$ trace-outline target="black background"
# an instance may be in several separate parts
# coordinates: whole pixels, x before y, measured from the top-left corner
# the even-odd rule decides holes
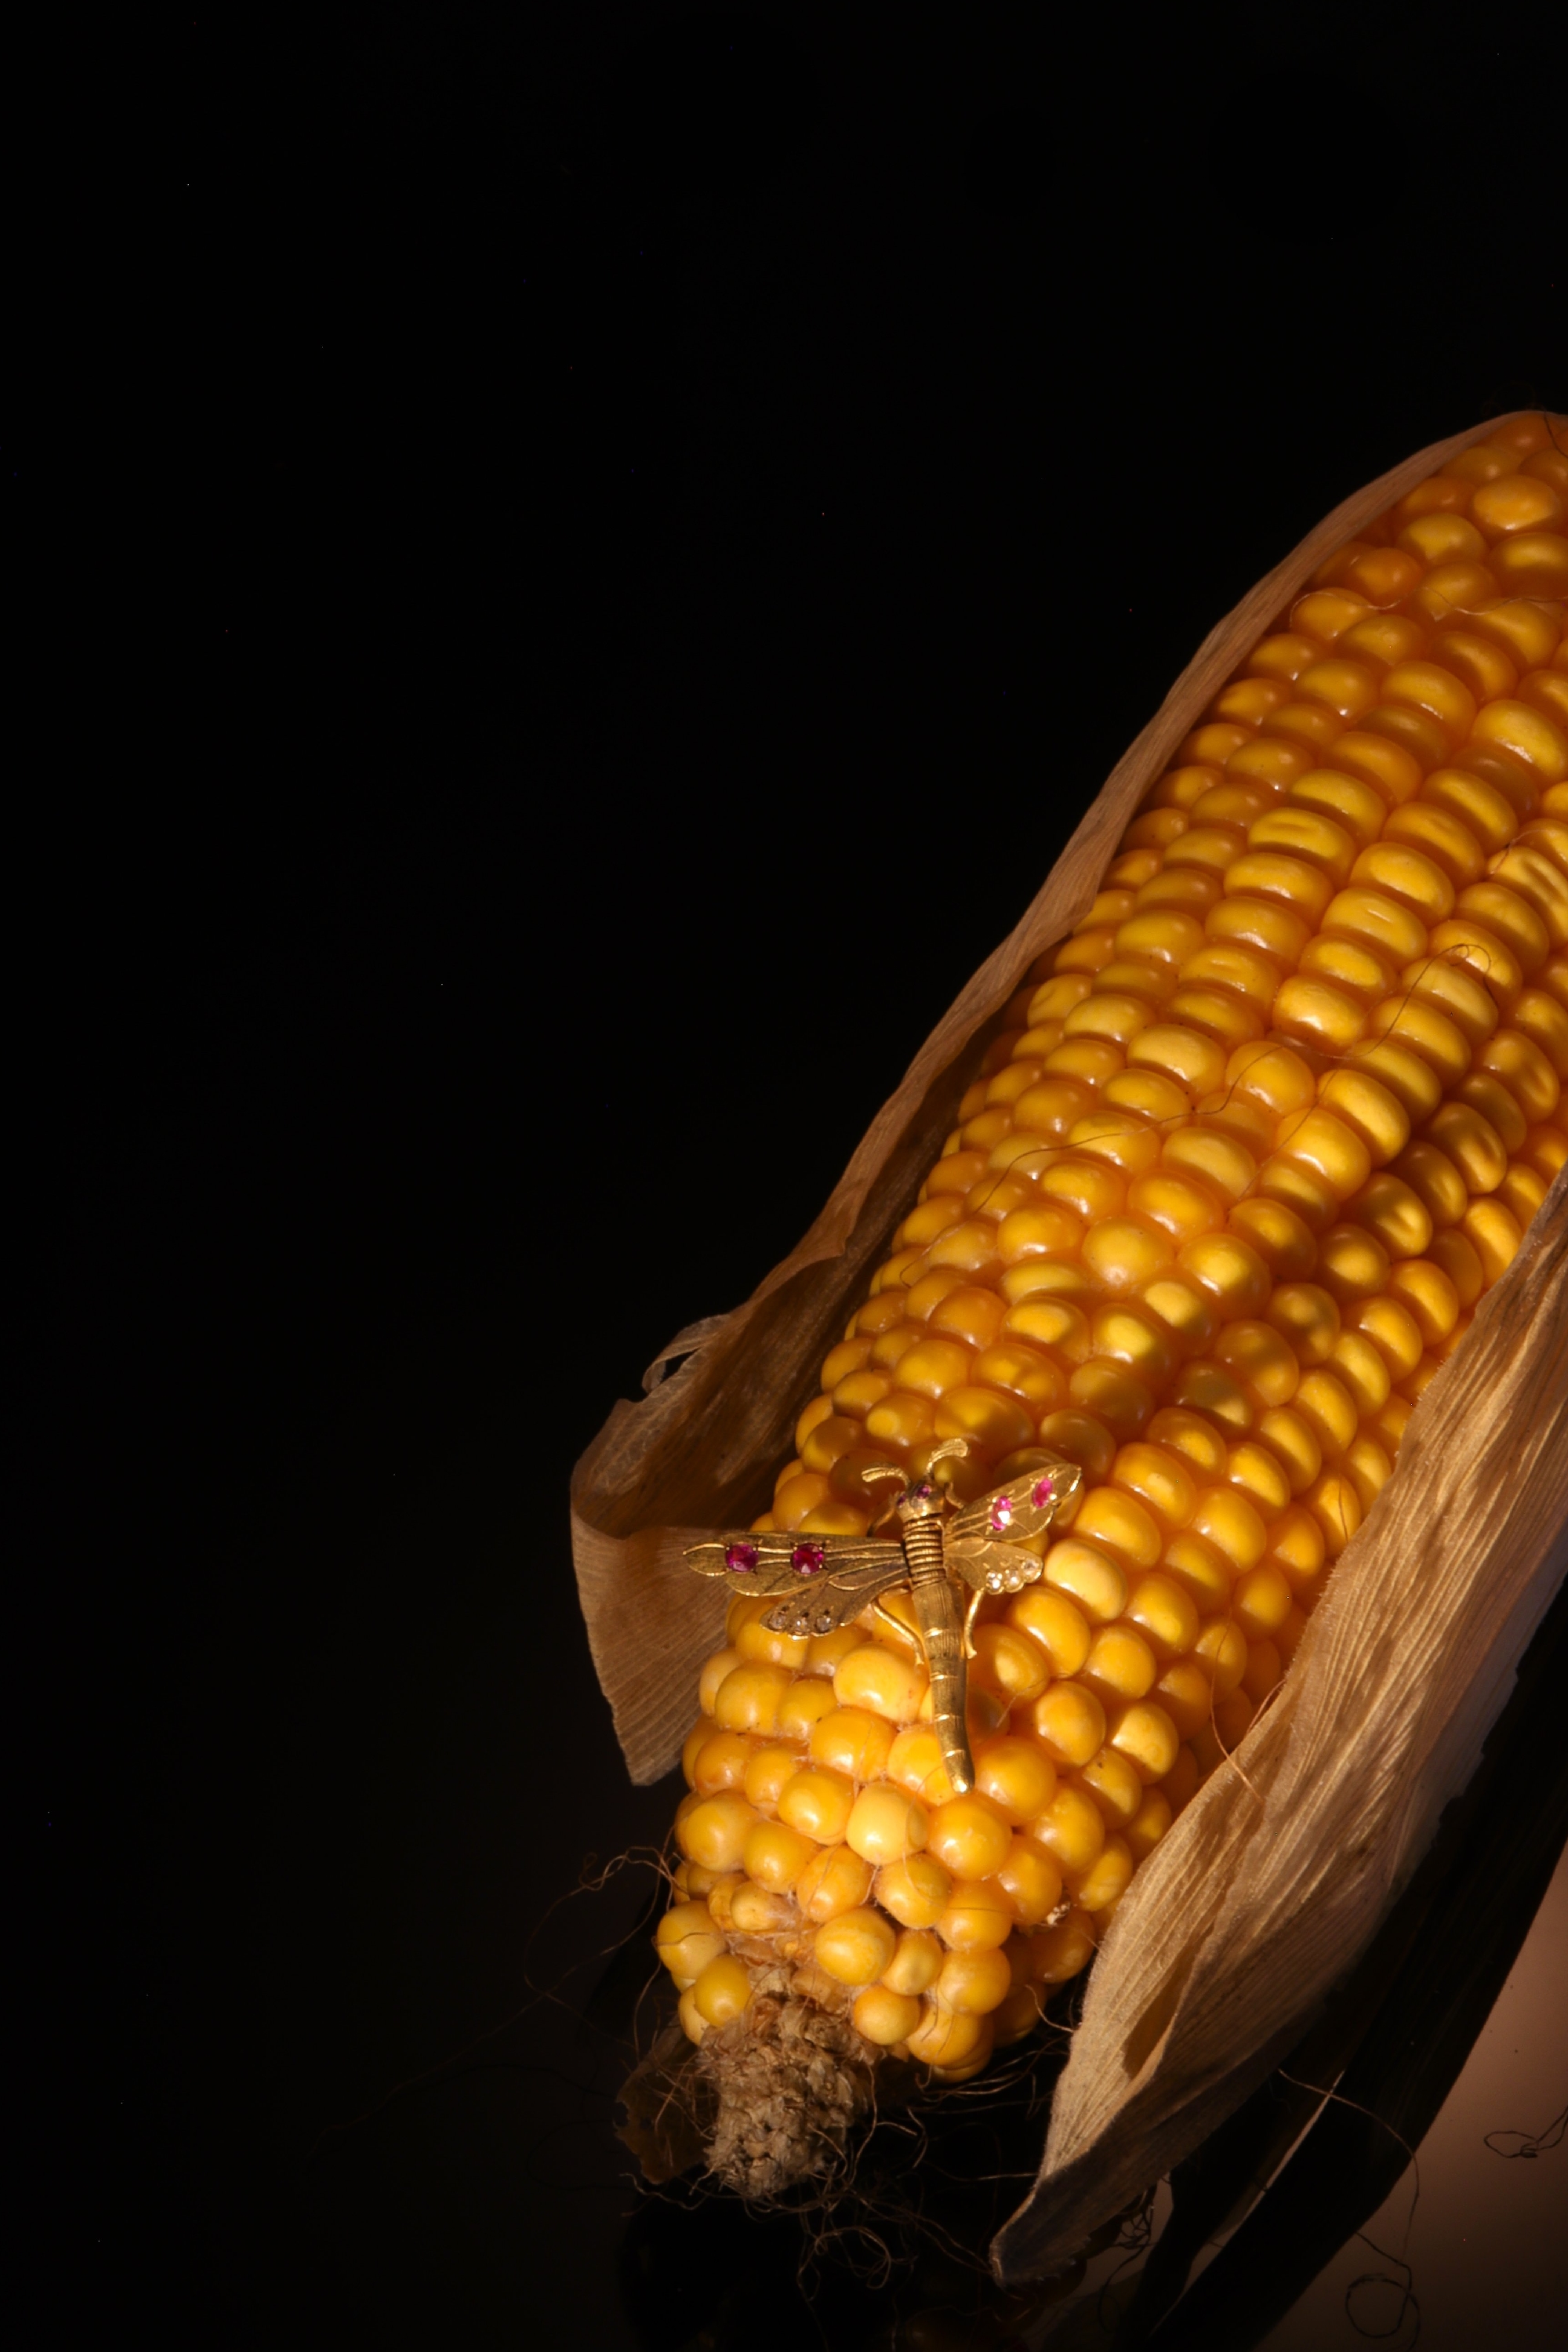
[[[570,1464],[676,1328],[740,1299],[801,1234],[921,1038],[1026,901],[1093,791],[1209,626],[1340,498],[1421,444],[1517,404],[1564,405],[1561,58],[1543,12],[1450,43],[1418,6],[1050,15],[979,7],[548,10],[347,9],[306,35],[256,9],[177,21],[94,85],[117,136],[74,269],[51,328],[29,340],[7,473],[24,608],[14,619],[13,1092],[21,1481],[38,1503],[14,1583],[22,1941],[40,1956],[23,2048],[41,2344],[153,2329],[165,2345],[499,2345],[559,2314],[590,2344],[636,2343],[612,2280],[629,2193],[608,2128],[616,2062],[580,2010],[650,1885],[631,1873],[539,1924],[594,1856],[662,1837],[672,1791],[628,1790],[577,1618],[564,1513]],[[513,2027],[379,2107],[531,2001]]]

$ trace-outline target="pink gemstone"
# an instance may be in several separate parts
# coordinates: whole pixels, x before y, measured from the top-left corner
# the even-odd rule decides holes
[[[1047,1474],[1041,1478],[1033,1489],[1032,1501],[1036,1507],[1043,1507],[1054,1496],[1054,1481],[1051,1475]]]
[[[803,1541],[793,1549],[791,1557],[791,1565],[799,1575],[811,1576],[821,1570],[825,1554],[823,1545]]]
[[[728,1546],[725,1552],[725,1565],[731,1571],[739,1574],[748,1574],[754,1571],[758,1559],[758,1550],[754,1544],[738,1541]]]
[[[1009,1526],[1014,1516],[1013,1505],[1007,1496],[998,1496],[993,1504],[990,1515],[990,1522],[994,1528],[999,1531]]]

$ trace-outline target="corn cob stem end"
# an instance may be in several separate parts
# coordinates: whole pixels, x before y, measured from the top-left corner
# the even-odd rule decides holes
[[[623,2119],[616,2129],[651,2187],[699,2168],[754,2205],[788,2198],[793,2204],[831,2202],[850,2168],[852,2142],[875,2097],[898,2096],[909,2072],[856,2031],[845,1990],[811,1966],[795,1967],[753,1945],[747,1957],[752,1993],[742,2012],[707,2032],[695,2049],[679,2024],[669,2025],[621,2087]]]
[[[847,2013],[793,1990],[786,1969],[779,1968],[764,1974],[743,2014],[705,2036],[695,2061],[711,2099],[713,2118],[707,2154],[709,2171],[751,2202],[771,2200],[807,2184],[825,2188],[846,2164],[851,2135],[870,2105],[876,2051],[857,2032]]]

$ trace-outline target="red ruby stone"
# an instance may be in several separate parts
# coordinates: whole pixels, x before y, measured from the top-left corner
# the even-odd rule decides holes
[[[1032,1500],[1035,1507],[1043,1507],[1054,1496],[1054,1481],[1051,1475],[1047,1475],[1041,1478],[1033,1490]]]
[[[825,1553],[822,1545],[804,1542],[795,1548],[791,1556],[791,1565],[799,1575],[805,1576],[815,1575],[822,1569]]]
[[[990,1522],[994,1529],[1000,1531],[1010,1526],[1014,1514],[1014,1509],[1010,1499],[1005,1496],[998,1496],[994,1502],[990,1514]]]
[[[748,1574],[754,1571],[758,1559],[757,1548],[753,1544],[741,1542],[729,1545],[725,1552],[725,1565],[731,1571],[739,1574]]]

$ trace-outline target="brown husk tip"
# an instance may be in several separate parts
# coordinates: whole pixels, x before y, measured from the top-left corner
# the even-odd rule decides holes
[[[745,2011],[723,2028],[708,2032],[697,2053],[698,2072],[710,2088],[716,2109],[707,2159],[713,2176],[751,2201],[773,2200],[805,2185],[823,2183],[844,2170],[852,2132],[869,2107],[876,2053],[844,2016],[793,1991],[780,1970],[773,1984],[764,1978]]]
[[[711,2118],[695,2067],[696,2052],[678,2021],[667,2025],[625,2082],[619,2094],[623,2116],[616,2133],[637,2158],[644,2179],[650,2187],[659,2188],[703,2161]]]

